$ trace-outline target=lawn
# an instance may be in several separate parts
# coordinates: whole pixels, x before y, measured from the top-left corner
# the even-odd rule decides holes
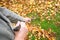
[[[23,16],[23,17],[28,17],[32,19],[30,24],[32,25],[32,27],[35,27],[36,30],[32,30],[33,31],[28,33],[28,40],[60,40],[60,0],[10,0],[9,2],[8,0],[0,0],[0,6],[5,7],[15,12],[16,14]],[[30,25],[29,27],[31,27]],[[46,37],[47,35],[48,37]],[[39,30],[41,30],[39,31]],[[30,29],[31,29],[31,28]],[[37,29],[36,28],[37,28]],[[38,31],[37,30],[38,30]],[[40,33],[39,32],[40,32]],[[45,34],[46,34],[46,35]]]
[[[43,21],[41,20],[39,15],[37,14],[39,13],[33,12],[32,13],[28,13],[27,16],[31,18],[32,18],[31,24],[37,26],[41,27],[43,29],[47,30],[47,32],[50,27],[52,30],[52,32],[54,32],[56,36],[56,40],[60,40],[60,24],[56,22],[60,22],[60,13],[58,12],[56,12],[56,14],[55,19],[47,20],[46,17]],[[33,35],[30,40],[35,40],[35,37]],[[39,40],[48,40],[45,38],[41,37],[41,39]]]

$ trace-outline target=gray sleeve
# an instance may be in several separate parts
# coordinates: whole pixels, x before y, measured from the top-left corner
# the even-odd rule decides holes
[[[4,31],[4,28],[0,27],[0,40],[14,40],[14,36],[11,32],[6,29]]]
[[[2,7],[0,7],[0,11],[7,17],[11,20],[10,21],[14,23],[18,21],[25,21],[24,18],[24,17],[18,15],[12,11],[6,8]]]

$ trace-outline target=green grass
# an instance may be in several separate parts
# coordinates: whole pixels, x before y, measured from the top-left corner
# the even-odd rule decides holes
[[[48,30],[50,28],[52,29],[52,31],[56,33],[56,40],[60,40],[60,25],[59,26],[55,25],[56,22],[58,21],[58,22],[60,22],[60,12],[57,12],[57,13],[54,20],[50,20],[50,21],[45,19],[45,18],[44,21],[40,20],[40,16],[36,12],[28,13],[27,16],[31,18],[36,18],[32,20],[31,23],[32,25],[35,25],[35,26],[41,26],[42,29]],[[33,40],[33,39],[35,40],[33,36],[31,40]],[[40,40],[47,40],[42,38]],[[54,21],[54,20],[56,20]]]

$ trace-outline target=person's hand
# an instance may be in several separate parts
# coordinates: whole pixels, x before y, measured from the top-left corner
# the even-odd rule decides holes
[[[31,19],[27,17],[23,19],[26,20],[24,21],[29,23],[31,20]]]
[[[21,26],[20,30],[16,33],[15,40],[24,40],[27,35],[28,31],[27,27],[26,26],[25,22],[22,22],[18,21],[17,25],[16,26],[22,25]]]

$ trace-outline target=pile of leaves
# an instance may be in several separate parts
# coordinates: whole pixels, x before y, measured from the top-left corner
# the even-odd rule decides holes
[[[6,7],[7,8],[13,11],[19,15],[26,17],[24,16],[29,17],[32,19],[32,20],[30,24],[27,24],[29,31],[28,35],[28,37],[29,35],[28,40],[54,40],[58,39],[56,40],[60,40],[60,31],[59,33],[60,29],[59,30],[60,26],[60,0],[0,0],[0,6]],[[57,35],[57,36],[56,37],[56,35]],[[56,38],[56,39],[55,39],[55,38]]]
[[[54,30],[51,30],[54,29],[53,27],[55,27],[56,28],[52,21],[46,20],[46,19],[43,21],[40,19],[40,16],[38,15],[38,13],[34,12],[29,13],[25,16],[30,17],[32,20],[31,23],[28,24],[27,26],[29,31],[28,36],[30,36],[28,37],[29,40],[56,40],[56,36]],[[52,22],[52,25],[51,25]],[[53,26],[53,27],[52,26]],[[48,30],[48,31],[47,31]]]
[[[55,37],[55,32],[54,34],[50,28],[48,31],[41,28],[42,27],[38,27],[34,26],[36,27],[30,25],[29,23],[28,27],[29,25],[28,29],[29,27],[28,31],[29,30],[28,36],[28,40],[56,40]]]

